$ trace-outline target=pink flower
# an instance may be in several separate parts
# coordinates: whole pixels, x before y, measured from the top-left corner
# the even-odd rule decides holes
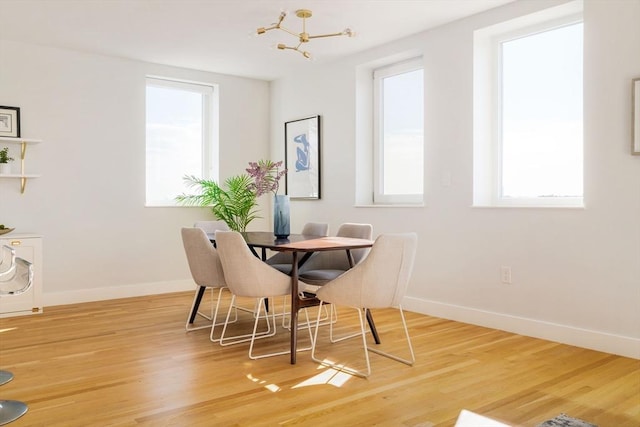
[[[270,160],[260,160],[257,162],[249,162],[250,167],[246,169],[248,174],[254,181],[251,186],[251,190],[255,191],[257,197],[272,191],[276,195],[278,191],[280,178],[287,173],[287,169],[279,170],[283,163],[283,161],[273,162]]]

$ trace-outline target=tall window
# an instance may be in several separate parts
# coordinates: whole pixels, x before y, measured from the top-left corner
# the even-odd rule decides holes
[[[374,70],[374,203],[386,204],[401,203],[419,203],[423,201],[423,157],[424,149],[423,66],[422,59],[419,58]]]
[[[210,85],[196,84],[156,78],[147,78],[146,95],[146,206],[175,206],[174,198],[187,190],[183,179],[185,175],[190,175],[217,180],[218,173],[217,122],[217,112],[214,87]]]
[[[580,15],[571,15],[513,29],[514,25],[509,25],[509,31],[491,35],[487,44],[489,49],[482,50],[482,44],[476,38],[476,55],[475,86],[483,85],[489,89],[476,87],[474,159],[474,203],[482,205],[527,206],[581,206],[583,194],[583,26]],[[490,121],[489,127],[481,121]],[[488,65],[483,70],[483,62]],[[487,34],[479,33],[486,38]]]

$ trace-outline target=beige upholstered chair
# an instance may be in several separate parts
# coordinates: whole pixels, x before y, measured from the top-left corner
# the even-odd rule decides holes
[[[315,253],[303,264],[299,271],[299,275],[300,279],[311,285],[318,286],[336,278],[350,268],[348,257],[344,251],[324,251]],[[345,223],[340,226],[336,236],[341,237],[359,238],[372,240],[373,229],[371,224]],[[370,249],[359,249],[351,251],[354,260],[354,264],[359,264],[367,255]]]
[[[291,270],[292,254],[288,252],[279,252],[267,259],[266,263],[286,274],[290,274]],[[312,222],[304,224],[301,234],[305,235],[328,236],[329,225],[325,223],[317,223]]]
[[[243,342],[250,341],[249,358],[254,359],[278,355],[289,354],[290,350],[258,355],[253,354],[254,343],[256,339],[269,337],[276,334],[276,319],[275,312],[268,313],[264,304],[267,298],[290,295],[291,289],[291,277],[271,267],[253,255],[240,233],[233,231],[217,231],[216,236],[221,263],[223,267],[226,283],[232,294],[232,305],[237,297],[248,297],[257,299],[257,308],[254,318],[253,330],[251,334],[238,335],[231,337],[226,336],[227,330],[226,323],[223,329],[220,344],[224,346]],[[265,319],[267,324],[267,331],[257,333],[258,325],[261,319]],[[308,324],[309,335],[311,339],[311,328]],[[301,289],[304,289],[304,283],[300,283]],[[227,316],[229,320],[231,309]]]
[[[214,330],[216,325],[222,325],[221,321],[216,324],[218,312],[223,291],[226,287],[222,266],[218,254],[203,229],[198,227],[189,228],[184,226],[181,230],[183,244],[192,277],[197,286],[196,290],[185,328],[188,331],[211,328],[212,341],[219,341],[213,339]],[[198,312],[198,307],[207,288],[212,290],[212,307],[210,316]],[[193,324],[198,314],[211,322],[206,325],[195,327]]]
[[[293,255],[289,252],[279,252],[266,260],[270,266],[288,275],[291,273]],[[304,225],[301,234],[305,235],[322,236],[328,236],[329,228],[329,224],[325,223],[321,223],[309,222]],[[282,320],[282,325],[287,328],[289,327],[287,305],[288,299],[285,295],[283,299]]]
[[[337,339],[333,339],[333,323],[329,324],[331,341],[335,342],[356,336],[361,336],[366,362],[366,371],[353,369],[317,356],[318,334],[320,315],[319,311],[313,341],[312,360],[360,376],[366,377],[370,375],[371,369],[368,352],[370,351],[409,365],[414,364],[415,358],[401,305],[413,268],[417,243],[417,236],[414,232],[404,234],[383,234],[377,238],[369,254],[364,261],[318,289],[316,295],[321,301],[319,310],[324,303],[330,303],[337,306],[347,306],[357,309],[359,314],[360,332]],[[366,309],[398,307],[410,356],[408,360],[367,345],[365,322]]]

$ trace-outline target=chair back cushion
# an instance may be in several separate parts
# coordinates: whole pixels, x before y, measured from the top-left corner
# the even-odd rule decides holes
[[[369,254],[364,261],[345,273],[318,289],[317,297],[323,301],[361,308],[381,308],[398,306],[404,297],[413,269],[417,244],[417,235],[413,233],[404,233],[402,234],[383,234],[377,238]]]
[[[349,262],[345,251],[324,251],[314,253],[302,267],[300,271],[301,274],[307,271],[316,270],[340,270],[347,271],[350,267]],[[341,237],[358,238],[372,240],[372,224],[344,223],[339,228],[336,236]],[[355,264],[360,263],[367,255],[370,249],[357,249],[351,251]]]
[[[224,272],[225,280],[230,291],[237,296],[252,297],[268,297],[286,295],[290,293],[291,285],[291,278],[285,274],[268,265],[252,254],[241,234],[234,231],[216,231],[216,238],[217,246]]]
[[[224,230],[226,231],[230,229],[227,224],[223,221],[218,220],[216,221],[197,221],[194,223],[194,227],[200,228],[204,230],[208,234],[214,234],[218,230]]]
[[[304,225],[301,234],[306,235],[324,236],[328,236],[329,224],[325,223],[321,223],[309,222]]]
[[[268,264],[287,274],[291,271],[292,255],[290,252],[278,252],[266,260]],[[328,236],[329,225],[326,223],[315,223],[311,222],[304,225],[301,234],[305,235],[320,236]]]
[[[188,263],[193,279],[198,286],[219,287],[225,287],[225,281],[221,262],[217,252],[210,241],[203,229],[195,227],[191,228],[186,227],[181,229],[182,240]]]

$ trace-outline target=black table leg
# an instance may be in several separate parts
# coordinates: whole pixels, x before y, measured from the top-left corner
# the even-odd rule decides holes
[[[290,359],[290,364],[296,364],[297,346],[297,329],[299,304],[298,287],[298,252],[294,251],[292,253],[292,261],[291,280],[292,284],[291,291],[290,328],[291,326]]]
[[[375,326],[373,318],[370,310],[368,308],[366,311],[366,317],[370,328],[376,344],[380,344],[380,340],[379,335]]]
[[[189,318],[189,322],[191,325],[194,321],[197,314],[197,312],[206,288],[205,286],[200,286],[198,290],[198,293],[194,302],[193,306],[192,311]]]

